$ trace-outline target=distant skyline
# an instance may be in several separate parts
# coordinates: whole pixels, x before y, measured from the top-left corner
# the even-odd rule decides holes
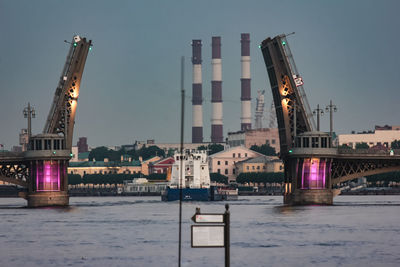
[[[373,129],[375,125],[400,125],[397,108],[400,92],[398,83],[400,55],[397,47],[400,41],[398,32],[400,1],[390,1],[309,1],[207,1],[102,1],[0,0],[0,32],[2,37],[0,60],[0,142],[7,150],[19,143],[18,134],[27,124],[21,112],[28,102],[35,107],[37,116],[32,123],[32,134],[40,133],[43,129],[69,47],[63,40],[70,41],[75,33],[92,40],[93,47],[88,56],[80,89],[74,134],[74,145],[81,136],[88,137],[89,146],[132,144],[137,140],[155,139],[157,143],[179,143],[180,93],[180,57],[185,56],[185,87],[186,91],[185,114],[185,142],[191,142],[192,112],[191,107],[192,82],[191,39],[202,39],[203,81],[203,129],[204,141],[211,141],[211,36],[221,36],[223,115],[224,138],[228,132],[240,130],[240,72],[240,33],[250,33],[252,120],[253,128],[257,90],[265,90],[265,109],[269,112],[272,96],[265,64],[258,46],[265,38],[284,33],[296,32],[288,40],[298,69],[303,79],[307,98],[313,110],[319,104],[324,108],[332,99],[338,110],[334,115],[334,131],[340,134]],[[329,114],[321,117],[321,130],[329,132]],[[268,124],[268,116],[263,125]]]

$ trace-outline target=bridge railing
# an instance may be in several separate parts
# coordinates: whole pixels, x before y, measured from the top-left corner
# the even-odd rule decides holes
[[[394,150],[386,149],[379,149],[379,150],[371,148],[361,149],[342,148],[338,148],[338,153],[341,154],[368,154],[387,155],[400,155],[400,149],[392,149]]]

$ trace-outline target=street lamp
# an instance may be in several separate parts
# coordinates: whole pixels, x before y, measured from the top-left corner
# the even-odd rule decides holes
[[[317,106],[317,110],[316,108],[313,112],[314,115],[317,115],[317,131],[320,131],[320,115],[322,116],[324,113],[323,109],[320,109],[319,104]]]
[[[24,118],[27,118],[28,120],[28,143],[31,136],[31,119],[36,117],[35,109],[32,107],[31,107],[29,102],[28,101],[28,106],[24,108],[23,112]]]
[[[336,112],[337,111],[337,107],[332,102],[332,100],[330,100],[330,104],[327,106],[326,107],[326,112],[330,112],[330,135],[332,139],[333,125],[333,112]]]

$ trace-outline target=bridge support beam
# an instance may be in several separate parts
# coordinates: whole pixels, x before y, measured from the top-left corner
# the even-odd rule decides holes
[[[58,206],[68,206],[69,204],[69,197],[68,193],[64,191],[65,192],[34,192],[27,194],[26,198],[28,202],[28,207],[32,207],[33,208],[37,207]]]

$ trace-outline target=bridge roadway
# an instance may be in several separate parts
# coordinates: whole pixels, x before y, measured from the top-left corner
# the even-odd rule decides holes
[[[304,158],[310,158],[314,157],[323,158],[328,158],[332,159],[331,174],[332,184],[337,184],[357,178],[377,174],[396,171],[400,171],[400,149],[390,150],[357,149],[351,149],[331,148],[327,149],[315,148],[294,148],[289,157]]]
[[[0,180],[6,182],[14,184],[25,187],[28,187],[28,183],[29,171],[28,166],[29,162],[26,158],[23,152],[18,153],[14,152],[0,152]]]

